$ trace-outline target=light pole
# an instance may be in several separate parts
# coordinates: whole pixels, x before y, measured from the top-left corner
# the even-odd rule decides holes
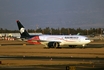
[[[70,33],[70,31],[68,27],[68,36]]]
[[[87,36],[88,34],[88,28],[87,30]]]

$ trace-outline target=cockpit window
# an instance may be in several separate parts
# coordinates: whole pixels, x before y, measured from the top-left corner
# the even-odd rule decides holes
[[[89,40],[89,38],[84,39],[87,40]]]

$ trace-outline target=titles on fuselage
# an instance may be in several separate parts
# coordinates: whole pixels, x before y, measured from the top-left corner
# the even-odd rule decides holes
[[[78,39],[80,37],[65,37],[65,39]]]

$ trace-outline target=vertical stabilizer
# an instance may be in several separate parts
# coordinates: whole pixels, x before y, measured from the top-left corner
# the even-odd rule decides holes
[[[30,37],[29,33],[28,33],[24,27],[20,22],[19,20],[15,21],[17,22],[18,28],[20,32],[21,38],[25,38],[26,39]]]

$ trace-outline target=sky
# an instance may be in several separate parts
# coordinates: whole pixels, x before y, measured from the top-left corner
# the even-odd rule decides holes
[[[18,28],[16,22],[16,20],[18,20],[24,25],[26,29],[36,29],[37,27],[40,28],[44,28],[48,27],[53,28],[80,28],[84,29],[95,28],[104,28],[104,0],[0,0],[0,28],[12,30],[17,30]]]

